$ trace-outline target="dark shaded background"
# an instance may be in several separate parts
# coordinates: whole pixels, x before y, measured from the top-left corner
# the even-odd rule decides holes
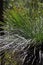
[[[3,23],[3,0],[0,0],[0,22],[2,21]],[[0,29],[0,35],[3,35],[4,33],[5,32],[1,32],[3,29],[1,27]],[[2,26],[0,23],[0,27]]]

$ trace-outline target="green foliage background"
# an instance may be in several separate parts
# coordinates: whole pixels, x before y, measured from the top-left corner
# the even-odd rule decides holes
[[[3,28],[6,29],[8,31],[9,31],[13,32],[11,31],[16,32],[14,31],[15,29],[20,31],[19,34],[21,31],[21,35],[28,39],[30,39],[28,38],[34,39],[35,37],[36,41],[43,41],[43,3],[40,2],[40,0],[21,0],[23,1],[19,0],[13,0],[11,1],[9,0],[9,4],[7,0],[7,4],[5,5],[9,6],[5,8],[4,15],[4,22],[6,23],[3,23],[5,27]],[[10,6],[7,5],[8,3],[9,5]],[[6,10],[6,8],[7,8],[7,9]]]

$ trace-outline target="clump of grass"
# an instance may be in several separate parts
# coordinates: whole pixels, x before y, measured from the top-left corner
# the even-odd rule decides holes
[[[42,5],[41,7],[40,3],[35,4],[39,7],[37,7],[36,6],[34,7],[34,5],[33,7],[34,3],[30,3],[30,5],[29,9],[24,11],[24,8],[23,11],[19,11],[20,9],[19,10],[15,7],[12,9],[7,10],[9,9],[7,9],[4,13],[4,22],[6,23],[3,23],[5,27],[4,28],[5,30],[13,32],[12,31],[16,32],[14,31],[15,29],[20,31],[19,34],[21,31],[21,35],[25,37],[25,38],[29,38],[34,39],[35,37],[36,41],[43,41],[43,14]],[[36,7],[36,10],[35,8]]]

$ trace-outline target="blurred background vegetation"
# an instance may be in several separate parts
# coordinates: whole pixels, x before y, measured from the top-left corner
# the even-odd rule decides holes
[[[38,42],[42,42],[41,43],[43,42],[43,0],[2,0],[4,1],[3,5],[4,4],[3,8],[4,8],[3,14],[4,12],[3,17],[4,15],[4,22],[1,22],[0,24],[3,24],[3,28],[4,30],[9,32],[9,33],[13,32],[18,34],[26,38],[27,39],[35,39],[37,43]],[[5,56],[5,58],[7,62],[6,63],[5,65],[19,65],[16,61],[14,63],[14,55],[13,57],[14,53],[11,57],[11,52],[7,53],[6,51]],[[11,61],[12,61],[12,62],[11,63]],[[12,64],[12,63],[13,63],[14,64]]]
[[[26,38],[28,39],[29,38],[34,39],[34,38],[38,41],[43,41],[43,1],[41,0],[4,0],[4,20],[5,24],[3,25],[7,26],[3,29],[7,28],[6,29],[6,30],[13,31],[15,32],[15,28],[17,31],[21,31],[17,34],[20,34]]]

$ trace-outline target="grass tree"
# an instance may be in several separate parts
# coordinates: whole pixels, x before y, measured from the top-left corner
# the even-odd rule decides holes
[[[4,12],[4,22],[6,22],[2,24],[6,27],[3,28],[7,30],[7,31],[11,31],[11,32],[15,30],[16,28],[16,30],[20,30],[21,31],[21,35],[24,36],[24,37],[30,39],[28,38],[34,39],[35,37],[36,41],[43,41],[43,12],[42,7],[43,9],[43,4],[42,2],[41,4],[39,0],[32,0],[30,1],[29,2],[29,9],[23,7],[19,7],[19,8],[15,6],[14,5],[13,9],[6,9]],[[20,32],[19,31],[19,33],[20,33]]]

